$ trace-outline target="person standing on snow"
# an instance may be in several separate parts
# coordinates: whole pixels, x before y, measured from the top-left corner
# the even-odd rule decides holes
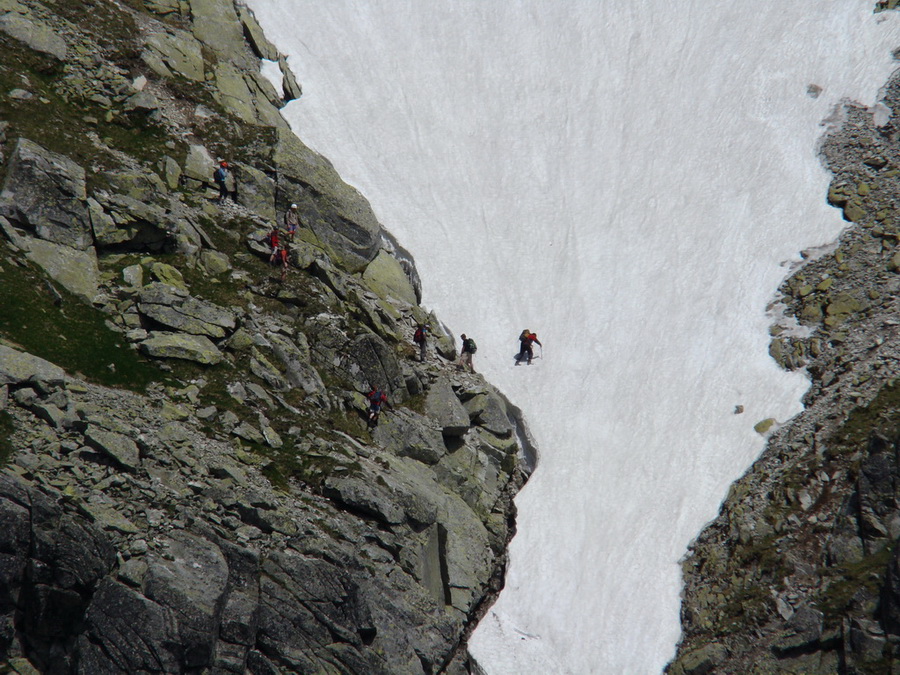
[[[466,337],[466,334],[461,334],[462,345],[459,366],[461,369],[467,367],[472,372],[474,372],[474,368],[472,360],[473,356],[477,349],[474,339]]]
[[[516,358],[515,366],[518,366],[522,360],[527,360],[527,365],[531,365],[533,357],[533,343],[536,343],[542,347],[542,343],[538,339],[536,334],[531,332],[527,329],[524,329],[519,338],[520,344],[520,350]]]

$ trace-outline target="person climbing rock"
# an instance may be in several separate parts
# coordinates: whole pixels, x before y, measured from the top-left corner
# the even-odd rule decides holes
[[[425,362],[427,351],[427,339],[430,334],[431,330],[430,324],[419,324],[413,337],[413,342],[419,346],[419,358],[420,362]]]
[[[374,388],[366,395],[369,405],[367,419],[367,423],[370,428],[377,426],[378,421],[382,407],[389,406],[386,394],[380,388]]]
[[[280,262],[281,240],[280,233],[276,225],[273,227],[267,238],[267,240],[271,248],[271,252],[269,260],[270,264],[277,264]]]
[[[225,198],[229,196],[229,192],[227,187],[227,183],[229,176],[229,165],[227,161],[222,160],[213,175],[214,182],[219,190],[219,195],[217,201],[219,203],[223,202]]]
[[[288,241],[284,241],[281,246],[278,256],[281,266],[281,281],[283,282],[287,279],[287,274],[290,263],[290,245]]]
[[[522,360],[527,360],[527,365],[531,365],[534,356],[533,351],[533,344],[536,343],[542,347],[542,343],[538,339],[537,335],[526,329],[521,332],[519,339],[520,343],[520,350],[516,357],[515,365],[518,366]]]
[[[474,372],[473,360],[474,353],[478,350],[474,339],[466,337],[466,334],[461,334],[462,345],[461,350],[461,354],[458,367],[462,369],[466,367],[472,372]]]
[[[294,202],[285,213],[284,220],[285,229],[287,238],[292,242],[300,224],[300,217],[298,205]]]

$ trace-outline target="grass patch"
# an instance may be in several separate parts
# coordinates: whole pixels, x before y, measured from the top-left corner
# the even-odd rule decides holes
[[[15,429],[15,423],[13,417],[5,410],[0,412],[0,466],[5,466],[15,450],[11,440],[12,435]]]
[[[848,612],[856,595],[865,588],[873,597],[877,595],[884,582],[884,577],[892,555],[893,545],[886,548],[855,563],[847,563],[834,568],[822,570],[822,575],[831,578],[831,582],[822,593],[817,605],[826,616],[840,618]]]
[[[61,304],[55,304],[55,297],[44,274],[32,265],[20,267],[6,258],[0,266],[0,286],[3,290],[3,301],[0,305],[0,337],[30,353],[52,362],[72,373],[77,373],[90,381],[107,386],[122,387],[136,391],[144,391],[152,381],[166,381],[165,374],[131,348],[121,334],[110,329],[105,323],[107,316],[61,288],[53,286],[63,299]]]

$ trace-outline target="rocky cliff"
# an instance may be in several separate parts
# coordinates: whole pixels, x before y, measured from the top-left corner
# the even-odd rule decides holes
[[[517,410],[478,375],[456,370],[454,342],[422,307],[414,265],[382,230],[366,201],[286,127],[278,108],[301,93],[282,56],[267,42],[251,13],[231,0],[0,0],[0,285],[0,647],[0,670],[22,673],[465,673],[465,637],[502,583],[506,545],[514,527],[513,495],[526,478],[534,452]],[[303,224],[294,239],[286,279],[270,263],[266,234],[291,203],[298,203]],[[365,426],[365,390],[384,387],[392,404],[376,428]],[[410,340],[416,323],[428,321],[438,330],[425,362],[418,362]],[[218,204],[211,176],[219,158],[231,163],[230,199]],[[280,62],[285,80],[279,92],[259,74],[260,58]]]
[[[706,673],[900,673],[900,423],[900,210],[900,75],[895,75],[883,91],[885,109],[869,111],[847,103],[834,117],[835,128],[822,143],[822,158],[834,175],[826,199],[842,212],[849,225],[838,241],[822,249],[804,252],[805,261],[783,284],[773,310],[783,317],[772,327],[771,355],[787,369],[805,369],[812,381],[803,412],[783,427],[765,419],[756,428],[771,435],[763,456],[732,487],[717,518],[697,537],[683,563],[685,586],[682,610],[683,640],[668,673],[699,675]]]

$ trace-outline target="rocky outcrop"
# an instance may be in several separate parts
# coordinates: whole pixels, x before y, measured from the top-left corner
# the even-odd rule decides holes
[[[0,590],[0,670],[61,673],[190,672],[266,674],[302,672],[460,674],[466,671],[465,638],[503,583],[507,543],[514,530],[513,496],[529,474],[534,452],[517,410],[478,375],[456,370],[451,337],[437,334],[426,362],[414,360],[413,327],[439,320],[419,306],[420,282],[410,257],[383,232],[366,200],[288,130],[277,108],[300,92],[281,57],[265,39],[248,10],[227,0],[96,1],[88,14],[70,3],[0,0],[0,90],[20,89],[0,114],[0,275],[5,307],[0,323]],[[301,218],[284,275],[271,264],[267,234],[290,202],[300,204]],[[375,428],[366,426],[367,393],[372,386],[385,389],[391,402]],[[287,83],[282,98],[258,73],[260,56],[281,62]],[[232,166],[231,199],[218,204],[211,172],[223,157]],[[42,49],[45,28],[65,42],[65,52]]]
[[[84,170],[67,157],[47,150],[29,139],[20,138],[14,148],[0,196],[0,215],[6,216],[11,222],[35,233],[39,238],[83,250],[91,246],[90,221],[86,207],[86,183]]]
[[[896,221],[900,159],[896,144],[900,106],[900,76],[895,75],[885,88],[883,103],[893,110],[890,122],[876,127],[872,112],[849,104],[840,111],[844,124],[823,141],[822,156],[834,175],[826,199],[842,211],[849,227],[832,246],[804,252],[805,262],[783,283],[776,313],[783,316],[772,329],[771,355],[788,369],[805,368],[812,380],[802,414],[774,430],[763,456],[732,487],[718,517],[697,537],[684,561],[683,640],[668,673],[743,672],[884,673],[897,671],[900,660],[897,608],[896,546],[900,535],[897,393],[900,357],[896,298],[900,283],[895,262],[900,235]]]

